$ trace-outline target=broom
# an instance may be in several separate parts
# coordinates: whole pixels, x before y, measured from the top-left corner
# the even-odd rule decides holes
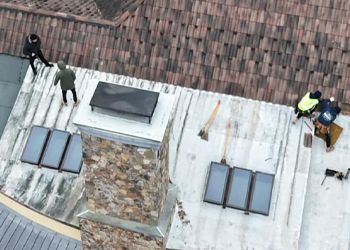
[[[230,136],[231,124],[230,122],[227,124],[225,138],[224,151],[223,158],[222,156],[221,162],[222,164],[226,164],[227,149],[230,141]]]
[[[201,137],[201,139],[208,141],[208,132],[210,127],[215,119],[219,109],[221,102],[219,99],[209,118],[205,125],[200,131],[197,135]]]

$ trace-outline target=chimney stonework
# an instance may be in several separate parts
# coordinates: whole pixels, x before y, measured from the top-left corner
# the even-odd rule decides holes
[[[129,145],[105,139],[82,133],[85,171],[84,170],[86,194],[88,199],[88,207],[92,211],[107,215],[151,225],[157,225],[164,203],[166,197],[169,178],[168,171],[167,161],[168,153],[168,128],[161,147],[159,150]]]
[[[174,101],[174,96],[160,93],[157,105],[153,115],[151,124],[145,124],[117,117],[95,112],[90,108],[89,103],[99,81],[94,80],[88,83],[89,87],[77,111],[74,121],[82,134],[84,166],[83,171],[85,179],[85,191],[87,199],[86,210],[79,215],[82,235],[82,241],[84,249],[165,249],[176,201],[177,189],[173,184],[169,184],[169,168],[168,164],[169,138],[171,123],[171,113]]]

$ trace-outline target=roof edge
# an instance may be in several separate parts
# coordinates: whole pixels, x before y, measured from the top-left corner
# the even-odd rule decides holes
[[[4,204],[7,207],[11,209],[25,218],[53,231],[66,236],[73,239],[81,241],[80,229],[79,228],[57,220],[32,209],[25,205],[16,201],[4,193],[0,193],[0,203]]]

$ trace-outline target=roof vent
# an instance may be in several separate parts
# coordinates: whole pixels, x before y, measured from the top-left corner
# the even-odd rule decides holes
[[[151,120],[158,101],[159,93],[120,85],[103,82],[100,81],[97,86],[93,95],[90,102],[91,110],[101,113],[126,119],[140,122],[151,123]]]

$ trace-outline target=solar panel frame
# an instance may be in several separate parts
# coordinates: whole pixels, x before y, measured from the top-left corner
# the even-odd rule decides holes
[[[211,163],[207,180],[206,185],[206,187],[203,200],[206,202],[218,205],[223,205],[227,186],[227,182],[229,175],[229,165],[215,162],[211,162]],[[219,201],[214,200],[207,197],[207,195],[209,187],[213,169],[215,166],[219,166],[226,167],[226,174],[222,191],[221,200]]]
[[[264,215],[268,216],[270,211],[272,194],[274,181],[275,175],[262,172],[256,171],[255,175],[253,179],[251,190],[251,196],[249,202],[249,211],[255,213]],[[268,203],[267,212],[261,211],[262,210],[253,209],[252,206],[255,192],[257,177],[259,175],[263,175],[270,176],[272,177],[271,181],[271,185],[269,193],[269,199]]]
[[[81,140],[81,135],[76,133],[73,133],[70,137],[67,148],[65,153],[61,164],[60,169],[62,171],[73,173],[79,174],[81,170],[83,163],[83,157],[81,157],[80,165],[79,168],[77,172],[73,171],[67,169],[69,168],[64,168],[65,163],[68,158],[71,151],[70,151],[72,147],[74,137],[77,136],[79,136]]]
[[[46,144],[51,131],[50,130],[50,129],[40,126],[35,125],[31,127],[31,131],[30,132],[23,150],[22,153],[20,160],[27,163],[34,164],[38,165],[40,163],[44,150]],[[36,161],[32,161],[27,159],[23,159],[24,155],[24,153],[29,149],[27,148],[31,147],[30,142],[31,137],[32,139],[34,128],[38,128],[46,131],[46,134],[44,139],[42,142],[41,146],[40,153]]]
[[[70,137],[70,133],[62,130],[54,129],[53,129],[51,133],[47,143],[40,162],[40,166],[43,166],[49,168],[55,169],[59,169],[59,167],[61,163],[65,152],[67,147],[67,143],[68,143]],[[56,132],[64,133],[66,136],[65,143],[63,149],[59,154],[59,161],[57,165],[57,166],[47,163],[43,162],[45,161],[45,157],[50,147],[50,143],[52,142],[52,138],[54,137],[55,133]]]
[[[246,210],[248,205],[249,205],[249,192],[251,185],[253,177],[253,171],[251,170],[237,167],[233,167],[230,180],[228,184],[228,190],[226,204],[224,204],[228,207],[237,209],[242,210]],[[246,188],[245,202],[243,203],[245,204],[243,207],[230,203],[230,200],[229,200],[231,192],[233,187],[231,186],[234,184],[235,170],[242,170],[250,173],[247,187]]]

